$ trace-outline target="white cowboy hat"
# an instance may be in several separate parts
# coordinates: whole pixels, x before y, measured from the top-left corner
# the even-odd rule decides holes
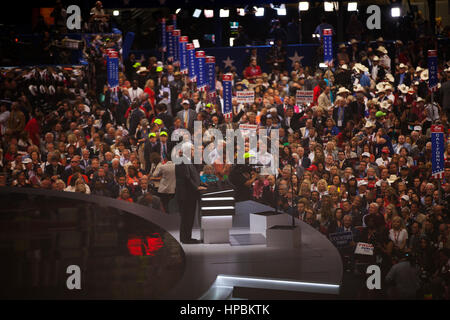
[[[354,86],[354,92],[365,92],[365,90],[360,84],[356,84],[358,85]]]
[[[388,179],[387,180],[390,184],[394,183],[398,178],[396,175],[390,175]]]
[[[346,45],[343,43],[339,45],[339,49],[346,48]]]
[[[373,58],[373,61],[379,61],[379,58],[376,54]]]
[[[345,64],[339,67],[343,68],[341,69],[348,70],[348,68],[347,64]]]
[[[405,94],[409,91],[409,87],[404,84],[402,84],[398,86],[399,91],[404,94]]]
[[[370,70],[367,67],[359,63],[356,63],[353,69],[355,69],[363,72],[367,72]]]
[[[350,40],[350,44],[355,44],[359,43],[359,41],[353,38],[353,39]]]
[[[384,92],[385,84],[384,82],[380,82],[376,84],[376,87],[377,91],[382,92]]]
[[[347,89],[343,87],[340,87],[337,93],[337,95],[339,95],[345,93],[349,93],[351,92]]]
[[[425,102],[425,100],[423,98],[419,97],[418,97],[416,101],[417,102]]]
[[[375,126],[375,125],[372,121],[368,120],[367,119],[365,126],[365,128],[369,128]],[[370,158],[370,155],[369,156]]]
[[[399,68],[399,69],[406,68],[407,70],[408,66],[404,65],[406,64],[400,63]]]
[[[377,51],[379,51],[385,54],[387,54],[388,53],[386,49],[382,46],[379,46],[377,49]]]
[[[420,75],[420,79],[423,81],[428,81],[429,75],[428,69],[424,70]]]
[[[383,109],[387,109],[386,110],[390,108],[390,104],[388,100],[384,100],[381,104],[381,108]]]
[[[424,69],[419,66],[417,66],[416,71],[415,69],[416,73],[419,73],[425,70],[426,69]]]
[[[139,74],[143,72],[149,72],[149,70],[145,67],[140,67],[136,73]]]
[[[392,74],[388,73],[385,75],[385,78],[390,82],[394,82],[395,80],[395,79]]]

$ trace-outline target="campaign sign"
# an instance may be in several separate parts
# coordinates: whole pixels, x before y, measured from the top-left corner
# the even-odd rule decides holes
[[[438,63],[437,50],[428,50],[428,61],[429,79],[428,84],[430,92],[431,91],[437,91],[438,89]]]
[[[196,67],[197,83],[197,88],[201,91],[205,91],[207,83],[206,82],[206,68],[205,61],[206,55],[204,51],[197,51],[195,54],[196,59],[196,63],[197,69]]]
[[[441,125],[432,125],[431,128],[432,155],[432,175],[434,178],[441,179],[443,178],[444,168],[444,148],[445,144],[444,127]]]
[[[188,43],[186,45],[187,56],[188,68],[189,80],[192,82],[196,82],[196,70],[195,51],[194,44]]]
[[[222,112],[225,117],[228,118],[232,117],[232,87],[233,75],[231,74],[224,74],[222,79],[223,89],[223,108]]]
[[[166,20],[167,19],[163,18],[161,20],[161,46],[162,52],[166,52],[167,48],[166,30]]]
[[[180,62],[180,58],[179,53],[180,55],[179,48],[179,39],[181,35],[181,31],[179,30],[173,30],[172,34],[173,38],[174,48],[174,64],[178,66],[179,66]]]
[[[188,41],[188,37],[186,36],[180,36],[179,41],[179,52],[180,72],[184,74],[187,74],[188,72],[188,62],[186,49],[186,45]]]
[[[303,104],[309,104],[313,102],[313,97],[314,95],[313,90],[297,90],[296,93],[296,104],[300,105]]]
[[[215,97],[216,91],[216,82],[215,61],[215,57],[213,56],[206,56],[206,61],[205,59],[206,64],[207,82],[208,92],[210,97]]]
[[[345,232],[341,232],[329,234],[330,241],[338,248],[341,248],[348,247],[353,240],[353,234],[350,230]]]
[[[114,50],[110,49],[107,52],[108,56],[107,57],[107,79],[108,85],[111,90],[112,94],[111,93],[111,98],[113,102],[118,102],[118,98],[119,80],[119,59],[118,52]]]
[[[247,103],[251,104],[254,103],[255,98],[255,94],[253,90],[247,90],[245,91],[237,91],[236,94],[237,102],[240,103]]]
[[[323,41],[324,59],[324,63],[329,66],[333,66],[333,52],[332,33],[332,29],[324,29],[323,32]]]
[[[168,25],[170,26],[166,26],[166,31],[168,47],[168,54],[167,58],[169,61],[173,61],[174,57],[174,44],[172,32],[174,30],[172,25]]]
[[[368,243],[358,242],[355,250],[355,254],[368,255],[372,256],[374,253],[374,247],[373,245]]]

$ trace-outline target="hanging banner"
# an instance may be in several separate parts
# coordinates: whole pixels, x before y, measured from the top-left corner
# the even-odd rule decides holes
[[[444,126],[440,125],[432,125],[431,128],[432,155],[432,176],[436,179],[442,179],[444,171],[444,151],[445,141],[444,130]]]
[[[107,49],[107,78],[108,86],[111,90],[111,98],[113,102],[118,102],[119,79],[119,57],[118,52],[112,49]]]
[[[167,51],[167,47],[166,30],[166,20],[167,19],[163,18],[161,20],[161,50],[162,52],[166,52]]]
[[[324,29],[323,32],[323,41],[324,59],[324,63],[329,66],[333,66],[333,52],[332,33],[332,29]]]
[[[177,16],[176,14],[172,14],[172,24],[174,29],[177,29]]]
[[[216,89],[215,85],[216,83],[215,62],[215,57],[213,56],[207,56],[205,61],[206,63],[207,84],[208,92],[210,97],[215,97],[216,95]]]
[[[237,91],[236,94],[237,102],[240,103],[246,103],[253,104],[255,99],[255,92],[252,90],[248,90],[244,91]]]
[[[222,79],[223,91],[223,108],[222,112],[225,118],[231,118],[232,116],[232,87],[233,75],[231,74],[224,74]]]
[[[186,47],[187,56],[188,68],[189,80],[192,82],[196,82],[196,69],[195,49],[193,44],[187,42]]]
[[[166,30],[168,49],[168,53],[167,60],[173,62],[174,60],[174,50],[173,31],[173,26],[171,25],[167,26],[166,25]]]
[[[206,70],[205,61],[206,55],[204,51],[197,51],[195,54],[196,59],[196,63],[197,69],[196,68],[197,82],[197,89],[201,91],[205,91],[206,89]]]
[[[186,74],[188,73],[188,65],[186,49],[186,45],[188,42],[188,36],[180,36],[179,42],[179,46],[180,70],[181,73]]]
[[[179,66],[180,62],[179,57],[179,39],[181,35],[181,31],[177,29],[178,30],[173,30],[172,35],[173,35],[174,49],[174,65]]]
[[[428,50],[428,65],[429,77],[428,86],[430,91],[437,91],[438,89],[438,63],[437,50]]]

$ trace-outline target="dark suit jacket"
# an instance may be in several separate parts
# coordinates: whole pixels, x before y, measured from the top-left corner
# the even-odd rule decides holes
[[[60,178],[63,178],[64,172],[65,170],[63,166],[59,164],[57,165],[56,170],[54,170],[52,165],[50,164],[44,167],[44,173],[49,176],[59,175]]]
[[[262,201],[267,205],[273,208],[275,208],[277,204],[277,201],[276,194],[275,190],[272,191],[270,186],[265,186],[263,189],[262,197]]]
[[[342,125],[340,128],[338,125],[338,112],[339,108],[337,108],[337,107],[333,109],[333,119],[336,123],[336,127],[337,125],[341,130],[341,128],[345,128],[346,123],[350,120],[352,119],[352,112],[350,107],[348,106],[346,107],[344,107],[344,112]]]
[[[194,121],[196,120],[197,116],[196,112],[194,110],[190,109],[188,109],[188,130],[191,132],[193,132],[194,126]],[[184,110],[182,110],[177,113],[177,117],[179,117],[180,118],[182,122],[182,126],[184,127]]]
[[[145,168],[145,172],[149,172],[151,165],[150,161],[150,157],[151,153],[155,152],[160,153],[160,144],[158,141],[153,147],[151,144],[149,140],[150,139],[147,139],[144,144],[144,150]]]
[[[171,116],[166,112],[162,113],[160,113],[155,117],[161,119],[163,122],[165,127],[168,128],[172,127],[173,125],[173,117]]]
[[[200,185],[200,177],[199,173],[196,168],[193,164],[186,164],[182,163],[175,166],[176,182],[176,192],[178,201],[182,202],[187,201],[198,198],[199,196],[198,186]]]
[[[353,242],[357,243],[359,241],[359,237],[360,235],[359,230],[352,226],[350,229],[353,235]],[[335,232],[338,233],[345,232],[343,225],[342,227],[337,227]]]

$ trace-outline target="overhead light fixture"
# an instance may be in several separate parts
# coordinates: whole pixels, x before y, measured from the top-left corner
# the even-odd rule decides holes
[[[176,9],[175,14],[178,14],[181,10],[181,8],[177,8],[179,9]]]
[[[113,16],[119,16],[120,13],[119,10],[113,10]]]
[[[401,13],[400,7],[394,7],[392,8],[391,9],[391,16],[394,17],[400,17]]]
[[[199,40],[197,39],[193,39],[192,42],[194,46],[194,48],[200,48]]]
[[[324,2],[324,10],[327,12],[331,12],[335,10],[335,7],[337,11],[339,7],[338,6],[338,2]]]
[[[286,8],[284,4],[281,4],[277,9],[276,7],[277,14],[280,16],[285,16],[286,14]]]
[[[349,2],[347,6],[347,11],[351,12],[352,11],[357,11],[357,2]]]
[[[194,18],[199,18],[201,14],[201,10],[199,9],[195,9],[193,15]]]
[[[220,17],[223,18],[227,18],[229,17],[229,13],[230,13],[229,9],[220,9],[219,14]]]
[[[299,2],[299,11],[308,11],[309,9],[309,2]]]
[[[206,9],[205,8],[204,13],[205,17],[208,18],[213,18],[214,16],[214,10]]]
[[[245,12],[244,8],[237,8],[236,11],[239,16],[245,16]]]
[[[264,7],[256,7],[255,14],[255,16],[259,17],[264,16]]]

